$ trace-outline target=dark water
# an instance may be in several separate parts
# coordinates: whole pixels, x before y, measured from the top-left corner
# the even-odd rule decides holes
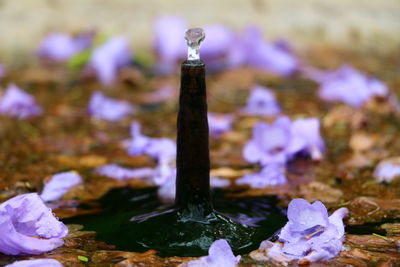
[[[203,234],[206,239],[208,234],[202,230],[196,230],[196,226],[189,223],[174,224],[175,218],[173,212],[167,210],[173,207],[164,205],[159,201],[157,194],[157,188],[136,189],[128,188],[118,188],[110,191],[105,196],[98,200],[103,210],[101,214],[80,216],[64,220],[68,224],[82,224],[85,230],[92,230],[98,233],[97,239],[106,242],[111,245],[115,245],[118,249],[142,252],[152,248],[156,249],[161,256],[198,256],[206,254],[208,246],[203,249],[191,249],[190,242],[182,245],[186,249],[171,249],[171,239],[179,237],[179,233],[168,234],[168,232],[193,232],[193,234]],[[218,189],[212,191],[212,195],[214,207],[217,211],[216,215],[218,220],[225,218],[222,214],[234,221],[248,226],[248,228],[237,227],[228,222],[227,224],[222,223],[217,227],[225,229],[215,229],[220,233],[219,237],[238,243],[236,238],[244,237],[247,231],[251,236],[250,244],[242,247],[233,245],[233,251],[237,254],[244,254],[256,249],[262,241],[270,237],[286,223],[286,210],[277,206],[278,200],[273,196],[234,198],[224,196],[224,191]],[[164,214],[150,226],[130,223],[131,217],[149,213]],[[145,240],[147,236],[155,236],[160,235],[160,241],[151,248],[136,240]],[[235,237],[223,235],[230,232],[238,235]],[[168,241],[163,241],[164,236],[168,236]],[[230,230],[224,228],[234,227]],[[209,244],[209,240],[204,241]]]

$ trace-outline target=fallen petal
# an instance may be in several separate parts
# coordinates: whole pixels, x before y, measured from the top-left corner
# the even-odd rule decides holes
[[[11,264],[6,265],[5,267],[62,267],[63,265],[58,261],[54,259],[36,259],[32,260],[27,260],[17,261]]]
[[[0,205],[0,252],[13,255],[26,254],[40,254],[44,252],[52,250],[63,245],[64,241],[60,238],[67,236],[68,228],[53,215],[50,208],[46,207],[42,200],[37,193],[30,193],[17,196],[8,200]]]
[[[83,181],[80,176],[77,172],[73,171],[68,171],[70,172],[65,172],[56,174],[51,177],[49,181],[47,181],[40,196],[45,202],[54,201],[59,199],[73,187],[77,185]]]

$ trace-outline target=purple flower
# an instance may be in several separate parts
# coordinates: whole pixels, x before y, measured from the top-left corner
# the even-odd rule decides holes
[[[274,93],[270,89],[260,86],[253,86],[252,90],[248,99],[247,104],[242,111],[247,114],[251,115],[272,116],[277,114],[281,112],[280,106],[276,100]]]
[[[219,188],[226,187],[230,185],[230,181],[226,179],[214,176],[211,176],[210,179],[210,186],[212,187]]]
[[[143,94],[141,98],[141,103],[158,103],[175,99],[176,95],[176,88],[173,86],[167,84],[162,86],[157,90]]]
[[[188,267],[234,267],[238,265],[242,256],[234,256],[234,255],[228,242],[224,239],[219,239],[212,243],[209,249],[209,255],[196,260],[191,261],[185,264]]]
[[[328,101],[340,101],[354,107],[360,107],[375,96],[384,96],[388,94],[388,89],[386,85],[380,81],[372,77],[370,77],[348,65],[344,65],[337,70],[329,72],[309,71],[308,76],[316,81],[320,83],[319,95],[321,99]]]
[[[279,241],[284,243],[282,248],[280,244],[276,243],[268,255],[273,258],[277,258],[277,254],[290,259],[300,259],[312,262],[329,259],[334,257],[342,250],[342,240],[344,236],[344,230],[343,219],[348,213],[347,208],[341,208],[335,211],[332,215],[328,217],[327,209],[321,202],[317,201],[312,204],[303,199],[294,199],[289,203],[288,212],[288,216],[289,222],[283,227],[279,236]]]
[[[218,136],[226,132],[231,130],[234,119],[234,116],[231,114],[211,113],[208,113],[208,121],[210,134],[213,136]]]
[[[127,40],[123,37],[115,37],[109,40],[105,43],[95,49],[92,54],[89,64],[89,66],[93,68],[98,78],[102,84],[109,85],[113,83],[116,79],[117,73],[120,68],[129,64],[132,57]]]
[[[393,157],[395,158],[391,158],[380,161],[378,165],[376,167],[373,176],[374,176],[376,181],[379,182],[392,182],[396,177],[400,177],[400,157]]]
[[[275,186],[287,183],[287,180],[285,174],[285,166],[278,164],[271,164],[264,166],[260,172],[252,174],[248,174],[236,180],[236,184],[240,185],[247,184],[252,188],[264,188],[270,186]]]
[[[42,110],[40,106],[36,103],[35,98],[31,95],[25,92],[13,84],[10,84],[3,95],[0,99],[0,114],[7,115],[21,119],[23,119],[31,116],[35,116],[41,114]]]
[[[297,152],[306,152],[314,159],[319,159],[324,148],[323,140],[319,132],[319,122],[316,118],[304,119],[299,119],[293,122],[291,122],[286,116],[281,116],[273,122],[275,123],[269,124],[262,122],[257,123],[253,128],[253,138],[244,146],[243,153],[244,158],[249,162],[255,163],[258,162],[264,165],[277,163],[284,164],[294,156]]]
[[[118,121],[124,118],[129,115],[135,111],[135,107],[126,101],[118,100],[106,97],[105,95],[98,91],[96,91],[92,96],[89,102],[88,109],[89,113],[95,118],[109,121]]]
[[[182,37],[184,34],[187,28],[186,24],[184,20],[178,17],[170,16],[164,16],[157,19],[155,23],[155,38],[153,46],[155,50],[158,57],[158,71],[163,74],[170,74],[176,72],[177,62],[185,58],[187,49],[186,46],[185,41]]]
[[[5,267],[62,267],[63,265],[58,261],[54,259],[35,259],[31,260],[27,260],[17,261],[11,264],[6,265]]]
[[[205,63],[208,70],[213,71],[217,71],[228,67],[227,62],[227,56],[232,46],[236,39],[234,32],[229,28],[225,26],[221,25],[210,25],[204,27],[206,37],[200,49],[200,54],[202,59]]]
[[[59,199],[63,197],[63,195],[67,193],[71,188],[81,183],[82,179],[78,173],[74,171],[70,171],[68,172],[64,172],[56,174],[51,176],[50,180],[46,182],[42,192],[40,196],[45,202],[54,201]]]
[[[152,138],[142,135],[140,131],[140,126],[138,122],[133,122],[131,125],[131,135],[132,139],[128,141],[127,147],[128,151],[128,154],[135,156],[142,155],[147,155],[159,161],[164,160],[169,161],[167,160],[175,158],[176,154],[176,143],[168,138]]]
[[[304,151],[308,153],[313,160],[318,160],[322,158],[322,154],[325,148],[323,139],[320,134],[320,124],[319,119],[315,118],[309,118],[305,119],[297,119],[293,121],[291,126],[292,138],[291,142],[296,154],[299,151]]]
[[[269,43],[263,39],[260,29],[253,27],[248,27],[241,37],[234,42],[228,56],[228,61],[230,66],[234,67],[245,64],[269,72],[285,76],[293,74],[298,68],[298,61],[287,49],[282,47],[279,43]]]
[[[71,58],[71,57],[85,49],[91,45],[92,38],[87,34],[79,36],[75,38],[69,35],[61,33],[52,33],[47,36],[41,43],[38,52],[39,57],[61,62],[65,61]]]
[[[54,249],[64,244],[62,238],[67,235],[68,231],[67,227],[54,216],[49,208],[45,206],[42,200],[37,193],[29,193],[20,195],[8,200],[0,205],[0,251],[5,254],[15,255],[24,254],[40,254]]]
[[[154,170],[151,168],[137,168],[135,169],[122,167],[116,164],[107,164],[96,168],[95,171],[97,174],[111,178],[119,180],[122,180],[132,178],[144,178],[152,176],[154,174]]]
[[[174,201],[176,192],[176,168],[167,163],[164,162],[160,164],[156,167],[155,174],[153,177],[153,184],[159,186],[158,191],[158,195],[161,200],[166,203],[170,203]]]
[[[243,150],[243,155],[246,160],[253,163],[259,162],[263,165],[275,163],[286,163],[288,155],[293,153],[293,149],[290,145],[291,135],[291,123],[288,117],[279,117],[275,122],[270,125],[264,122],[257,123],[253,128],[253,137],[245,146]]]
[[[200,49],[201,57],[207,62],[208,59],[221,59],[226,56],[227,53],[232,45],[234,41],[234,34],[232,30],[225,26],[221,25],[210,25],[204,27],[204,32],[205,30],[206,37]]]

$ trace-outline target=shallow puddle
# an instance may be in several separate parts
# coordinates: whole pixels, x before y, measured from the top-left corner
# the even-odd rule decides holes
[[[66,224],[79,224],[84,226],[84,230],[94,231],[98,234],[97,239],[105,242],[110,245],[115,245],[116,249],[120,249],[124,250],[127,242],[127,236],[118,237],[116,233],[121,227],[133,217],[143,214],[154,213],[156,214],[169,209],[173,205],[165,205],[158,200],[157,192],[156,188],[136,189],[125,187],[112,190],[98,200],[102,210],[99,214],[79,216],[64,220]],[[255,234],[252,241],[254,245],[241,252],[246,253],[258,248],[259,244],[264,240],[270,237],[284,225],[287,220],[285,210],[277,205],[278,201],[276,197],[272,196],[250,197],[238,198],[226,197],[222,190],[212,190],[214,207],[218,212],[222,213],[235,221],[255,228]],[[143,252],[149,249],[138,246],[135,251]],[[161,221],[159,226],[161,229],[166,226]],[[160,255],[165,256],[171,256],[161,251]],[[198,254],[189,252],[185,252],[186,255]]]

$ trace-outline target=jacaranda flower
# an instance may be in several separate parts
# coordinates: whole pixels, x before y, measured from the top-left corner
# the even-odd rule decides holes
[[[69,59],[76,54],[82,51],[90,46],[92,41],[92,36],[85,34],[75,37],[75,38],[67,34],[59,33],[52,33],[45,37],[45,38],[41,43],[38,50],[38,56],[42,58],[48,59],[61,62],[65,61]]]
[[[1,96],[0,101],[0,114],[7,115],[21,119],[24,119],[29,117],[38,115],[42,113],[42,109],[36,102],[35,98],[31,95],[25,92],[12,83],[7,88],[3,95]]]
[[[378,165],[376,167],[373,175],[374,175],[376,181],[379,182],[387,182],[387,183],[391,182],[396,178],[400,178],[400,157],[393,157],[395,158],[390,158],[380,161]]]
[[[63,265],[58,261],[54,259],[35,259],[31,260],[27,260],[17,261],[11,264],[6,265],[5,267],[63,267]]]
[[[176,143],[172,140],[168,138],[153,138],[142,135],[140,131],[140,126],[138,122],[133,122],[131,125],[131,139],[127,143],[128,154],[135,156],[142,155],[147,155],[159,161],[163,160],[167,161],[170,159],[174,159],[176,155]]]
[[[236,180],[235,183],[239,185],[245,184],[250,185],[251,188],[264,188],[270,186],[275,186],[287,183],[287,180],[285,174],[285,166],[280,164],[270,164],[265,166],[264,166],[260,172],[252,174],[248,174]]]
[[[290,260],[297,259],[312,262],[329,259],[334,257],[342,250],[342,240],[344,236],[344,230],[343,219],[348,213],[347,208],[341,208],[337,210],[329,217],[325,206],[319,200],[310,205],[305,199],[294,199],[289,203],[288,212],[288,223],[282,229],[279,235],[279,241],[283,243],[283,247],[280,243],[275,243],[267,255],[275,259],[285,258]]]
[[[234,42],[236,37],[234,32],[229,28],[223,25],[209,25],[204,27],[206,37],[202,44],[200,50],[201,58],[205,63],[208,71],[217,71],[228,68],[229,66],[227,63],[227,56]]]
[[[162,74],[169,74],[174,73],[177,69],[177,62],[185,58],[187,49],[186,46],[185,41],[182,37],[184,34],[187,28],[186,24],[184,20],[178,17],[170,16],[161,16],[155,23],[155,39],[153,45],[158,58],[157,67],[158,72]]]
[[[95,72],[97,77],[102,84],[109,85],[115,82],[118,72],[120,68],[127,65],[131,62],[132,58],[132,54],[129,48],[128,41],[123,37],[114,37],[95,49],[92,54],[89,65]]]
[[[214,242],[210,247],[208,253],[209,251],[209,256],[201,257],[200,259],[191,261],[185,264],[188,267],[234,267],[238,265],[242,256],[234,256],[234,255],[228,242],[224,239],[219,239]]]
[[[69,172],[64,172],[56,174],[50,177],[50,178],[45,184],[42,192],[40,196],[45,202],[54,201],[59,199],[63,197],[63,195],[67,193],[70,189],[76,186],[82,182],[81,176],[77,172],[73,171],[67,171]]]
[[[135,107],[128,102],[127,101],[119,100],[107,97],[99,91],[93,92],[93,94],[89,102],[88,111],[94,118],[103,120],[112,121],[117,121],[121,120],[131,114],[135,111]]]
[[[244,158],[249,162],[254,163],[259,163],[262,165],[276,164],[274,163],[284,164],[293,157],[296,153],[303,152],[307,153],[314,159],[319,159],[321,156],[324,149],[324,143],[319,131],[319,120],[314,118],[306,119],[299,119],[291,122],[289,118],[282,115],[271,124],[260,122],[253,127],[253,138],[244,146],[243,153]]]
[[[278,43],[271,43],[264,40],[260,29],[255,27],[249,27],[244,31],[243,35],[235,40],[228,55],[228,64],[232,67],[243,65],[246,65],[276,74],[285,76],[293,74],[299,67],[298,61],[292,53]]]
[[[30,254],[40,254],[54,249],[64,244],[62,238],[66,236],[68,232],[67,227],[54,216],[50,208],[46,207],[42,200],[37,193],[21,194],[0,204],[0,252],[11,255]]]
[[[348,65],[345,65],[334,71],[328,72],[320,72],[316,71],[310,72],[308,76],[320,83],[319,95],[321,99],[332,102],[337,101],[343,102],[354,107],[360,107],[375,96],[385,96],[388,94],[388,90],[387,86],[376,78],[370,77]]]
[[[154,170],[151,168],[128,168],[122,167],[116,164],[108,164],[97,167],[95,170],[96,173],[100,175],[104,176],[118,180],[122,180],[132,178],[145,178],[150,177],[154,175]]]
[[[246,114],[250,115],[271,116],[275,115],[281,112],[280,106],[276,99],[274,93],[270,89],[260,86],[254,86],[251,92],[246,105],[242,110]]]
[[[155,174],[152,178],[153,184],[158,186],[158,195],[161,200],[166,203],[170,203],[174,201],[176,192],[176,167],[170,162],[163,161],[158,164],[155,170]]]
[[[211,135],[215,137],[220,135],[226,132],[231,130],[234,119],[234,117],[232,114],[212,113],[208,113],[208,119],[209,131]]]

